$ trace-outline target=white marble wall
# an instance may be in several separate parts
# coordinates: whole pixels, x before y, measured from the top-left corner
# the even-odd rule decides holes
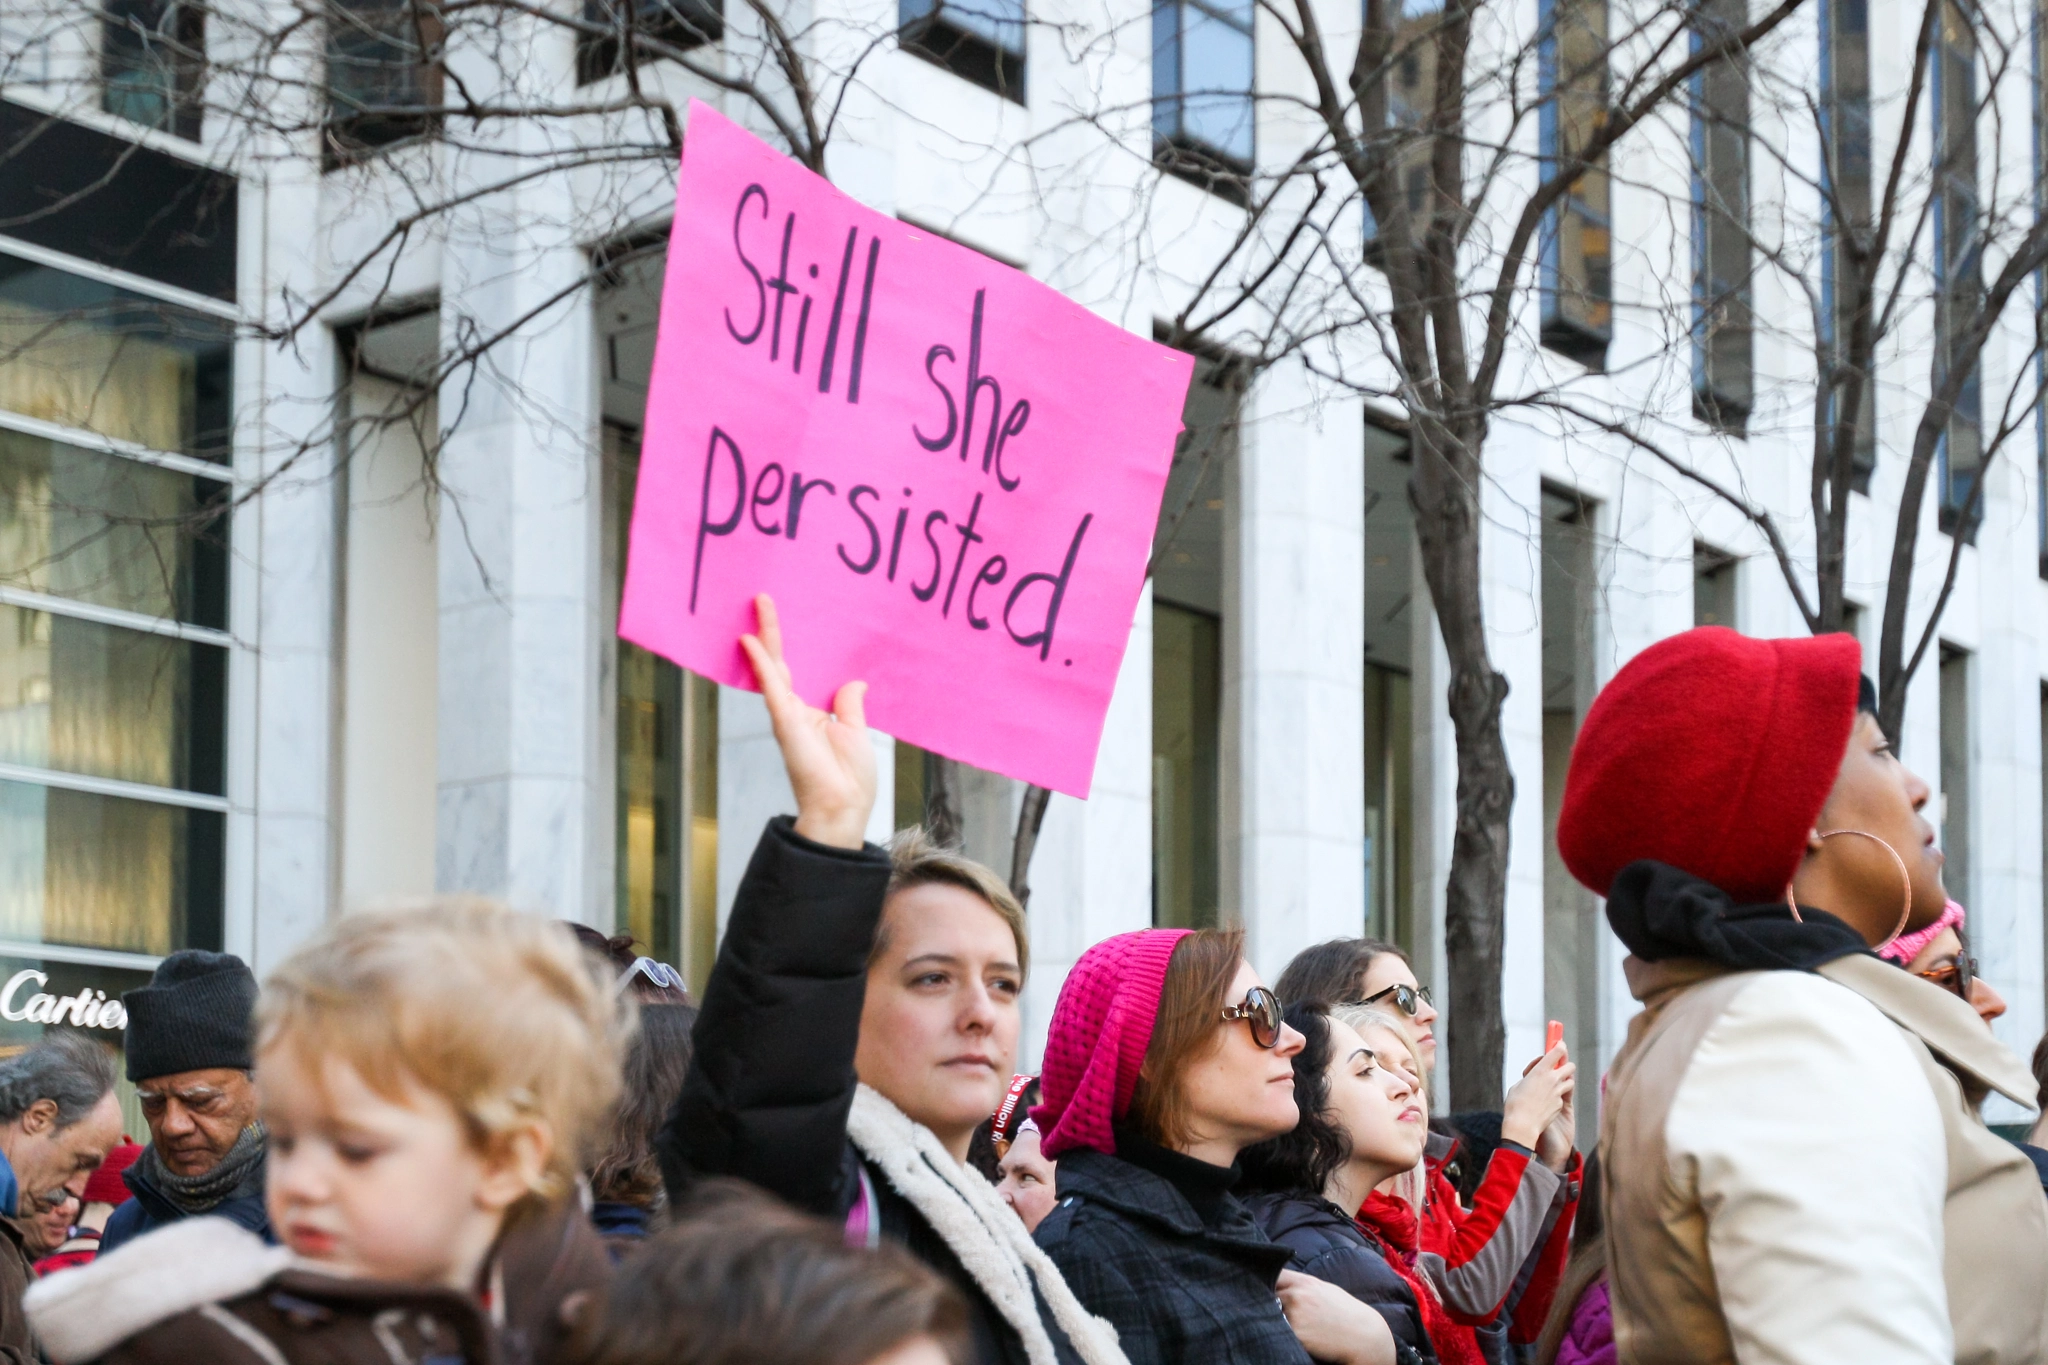
[[[335,567],[335,460],[326,433],[336,367],[332,333],[314,326],[292,344],[269,345],[249,339],[237,344],[237,466],[244,480],[270,479],[263,495],[242,505],[232,527],[231,623],[239,642],[230,678],[230,798],[235,809],[229,823],[227,947],[248,959],[260,974],[324,924],[332,908],[335,876],[331,803],[331,725]],[[318,244],[304,226],[317,219],[321,186],[316,161],[286,160],[262,181],[243,180],[241,289],[245,309],[273,320],[284,317],[283,289],[318,277]]]
[[[1237,882],[1223,893],[1246,925],[1249,957],[1270,983],[1301,948],[1334,937],[1361,934],[1364,926],[1364,556],[1363,409],[1357,400],[1315,391],[1299,366],[1287,365],[1265,374],[1250,396],[1233,497],[1235,555],[1225,555],[1229,583],[1224,646],[1225,742],[1236,775],[1236,801],[1224,806],[1225,877],[1235,870]]]

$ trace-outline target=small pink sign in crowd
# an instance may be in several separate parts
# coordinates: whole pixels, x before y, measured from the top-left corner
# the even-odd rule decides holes
[[[1193,362],[1191,357],[1120,329],[1017,270],[866,208],[706,107],[693,101],[669,247],[619,634],[721,684],[754,687],[736,637],[754,628],[754,594],[771,593],[786,627],[796,691],[822,707],[844,681],[867,680],[866,717],[878,729],[956,759],[1080,797],[1088,795],[1106,709],[1129,636]]]

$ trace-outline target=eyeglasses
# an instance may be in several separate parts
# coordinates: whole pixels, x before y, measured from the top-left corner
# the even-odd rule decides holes
[[[1278,998],[1267,988],[1260,986],[1250,989],[1241,1005],[1222,1008],[1221,1015],[1225,1022],[1243,1020],[1249,1024],[1253,1040],[1260,1048],[1271,1049],[1277,1046],[1282,1024],[1282,1005]]]
[[[1412,1018],[1417,1015],[1420,1004],[1434,1005],[1429,988],[1397,984],[1377,992],[1356,1003],[1362,1006],[1374,1005],[1392,995],[1395,1006],[1404,1014]]]
[[[225,1116],[233,1107],[231,1098],[225,1091],[211,1087],[195,1087],[190,1089],[170,1091],[138,1090],[136,1094],[138,1105],[145,1117],[152,1120],[162,1118],[167,1111],[169,1100],[175,1098],[183,1108],[193,1115],[206,1118]]]
[[[1914,973],[1915,975],[1952,991],[1967,1003],[1971,1000],[1973,985],[1977,975],[1977,962],[1965,951],[1959,952],[1929,968]]]
[[[687,988],[684,978],[677,968],[646,956],[642,956],[635,959],[631,966],[621,973],[614,987],[615,994],[625,992],[637,978],[643,976],[657,988],[686,992]]]

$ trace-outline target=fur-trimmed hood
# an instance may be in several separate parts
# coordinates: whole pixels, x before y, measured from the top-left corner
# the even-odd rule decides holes
[[[182,1313],[247,1294],[295,1263],[287,1249],[268,1245],[253,1233],[222,1218],[196,1217],[180,1221],[96,1258],[91,1264],[54,1274],[28,1287],[23,1303],[33,1329],[50,1356],[61,1361],[89,1361],[129,1338]]]

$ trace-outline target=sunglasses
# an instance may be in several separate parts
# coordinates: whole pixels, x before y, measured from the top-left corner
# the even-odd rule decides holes
[[[1391,997],[1395,1006],[1404,1014],[1412,1018],[1417,1015],[1420,1004],[1434,1005],[1429,988],[1400,984],[1385,988],[1356,1003],[1362,1006],[1370,1006]]]
[[[685,979],[677,968],[646,956],[640,956],[621,974],[614,986],[614,994],[623,994],[637,978],[644,977],[657,988],[687,992]]]
[[[1282,1005],[1278,998],[1267,988],[1259,986],[1249,990],[1242,1004],[1221,1009],[1221,1017],[1228,1022],[1243,1020],[1249,1024],[1253,1040],[1260,1048],[1271,1049],[1277,1046],[1282,1024]]]
[[[1963,951],[1914,974],[1952,991],[1966,1002],[1970,1002],[1978,964],[1967,952]]]

